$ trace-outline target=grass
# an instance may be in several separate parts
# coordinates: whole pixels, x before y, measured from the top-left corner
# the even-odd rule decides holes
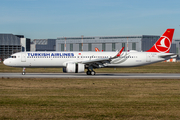
[[[59,78],[4,78],[0,77],[0,119],[4,120],[5,119],[15,120],[28,119],[30,120],[35,119],[69,119],[88,120],[95,119],[99,120],[104,119],[113,119],[142,120],[147,119],[145,120],[158,119],[163,120],[176,119],[180,119],[180,86],[179,88],[180,80],[173,79],[159,80],[153,79],[149,80],[143,79],[138,80],[128,79],[81,79]],[[153,64],[144,66],[128,68],[110,68],[94,69],[98,73],[104,72],[107,73],[180,73],[180,63],[169,63],[161,62]],[[62,72],[62,68],[27,68],[25,72],[57,73]],[[4,65],[0,62],[0,72],[22,72],[22,68],[18,68],[10,67]]]
[[[118,79],[79,79],[57,78],[48,79],[40,78],[0,78],[0,119],[10,119],[14,120],[19,119],[58,119],[70,119],[88,120],[95,119],[99,120],[104,119],[117,120],[115,119],[140,120],[149,120],[156,119],[163,120],[176,119],[180,119],[180,86],[179,88],[180,81],[179,79],[159,80],[153,79],[149,80]]]
[[[104,72],[105,73],[180,73],[180,62],[173,63],[161,62],[159,63],[157,63],[149,65],[137,67],[125,68],[106,68],[96,69],[94,70],[98,73]],[[27,74],[28,72],[32,73],[36,72],[35,73],[41,72],[42,73],[57,73],[62,72],[62,68],[27,68],[26,70]],[[22,72],[22,68],[9,67],[4,65],[3,63],[0,63],[0,72]]]

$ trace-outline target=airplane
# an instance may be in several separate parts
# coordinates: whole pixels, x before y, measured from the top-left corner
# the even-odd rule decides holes
[[[96,47],[95,46],[95,51],[98,52],[100,52],[100,50]],[[103,53],[103,50],[102,51]]]
[[[94,69],[107,67],[108,68],[129,67],[141,66],[163,61],[176,57],[176,53],[169,53],[171,45],[174,32],[174,29],[167,29],[164,33],[157,41],[148,51],[144,52],[133,51],[125,52],[123,51],[124,47],[119,51],[107,52],[95,52],[97,51],[91,52],[77,51],[75,52],[61,51],[47,52],[49,51],[41,52],[21,52],[15,53],[10,56],[10,58],[5,59],[3,63],[8,66],[17,67],[22,67],[23,69],[22,75],[25,75],[25,68],[63,68],[63,72],[72,73],[79,73],[84,72],[86,68],[87,70],[86,74],[89,75],[95,75],[96,73]]]
[[[95,51],[97,52],[101,51],[96,47],[95,46]]]

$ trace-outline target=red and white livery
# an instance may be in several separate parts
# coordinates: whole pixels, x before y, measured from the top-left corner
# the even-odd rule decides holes
[[[107,67],[132,67],[146,65],[150,64],[167,60],[176,57],[176,53],[169,53],[172,41],[174,30],[175,29],[167,29],[163,35],[160,38],[152,47],[152,48],[145,52],[141,52],[133,51],[125,52],[124,53],[123,48],[119,51],[113,52],[105,52],[107,51],[101,52],[84,52],[80,51],[74,52],[69,52],[65,51],[65,52],[60,51],[48,52],[49,51],[43,52],[21,52],[10,55],[12,56],[4,61],[4,64],[8,66],[16,67],[20,67],[24,68],[22,73],[24,76],[25,72],[25,68],[28,67],[37,67],[35,68],[43,67],[41,68],[49,67],[53,68],[56,67],[63,68],[63,72],[76,73],[84,72],[86,68],[87,70],[86,74],[89,75],[94,75],[96,74],[94,70],[94,69]]]

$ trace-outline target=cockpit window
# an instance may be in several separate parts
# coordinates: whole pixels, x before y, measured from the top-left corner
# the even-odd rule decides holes
[[[16,58],[16,56],[10,56],[10,58]]]

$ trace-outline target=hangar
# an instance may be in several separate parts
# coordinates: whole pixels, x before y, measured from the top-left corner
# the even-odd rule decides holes
[[[141,51],[145,51],[149,50],[160,37],[161,36],[144,35],[140,35],[142,36],[109,36],[91,37],[83,37],[85,36],[77,37],[63,37],[57,38],[56,43],[56,51],[95,51],[95,47],[97,47],[100,49],[98,50],[109,51],[114,51],[119,50],[123,47],[125,47],[124,51],[132,50]],[[176,44],[173,43],[171,47],[170,52],[176,53]]]
[[[176,44],[176,55],[177,53],[180,57],[180,39],[174,39],[174,40]]]
[[[31,43],[31,51],[56,51],[56,39],[34,39]]]

